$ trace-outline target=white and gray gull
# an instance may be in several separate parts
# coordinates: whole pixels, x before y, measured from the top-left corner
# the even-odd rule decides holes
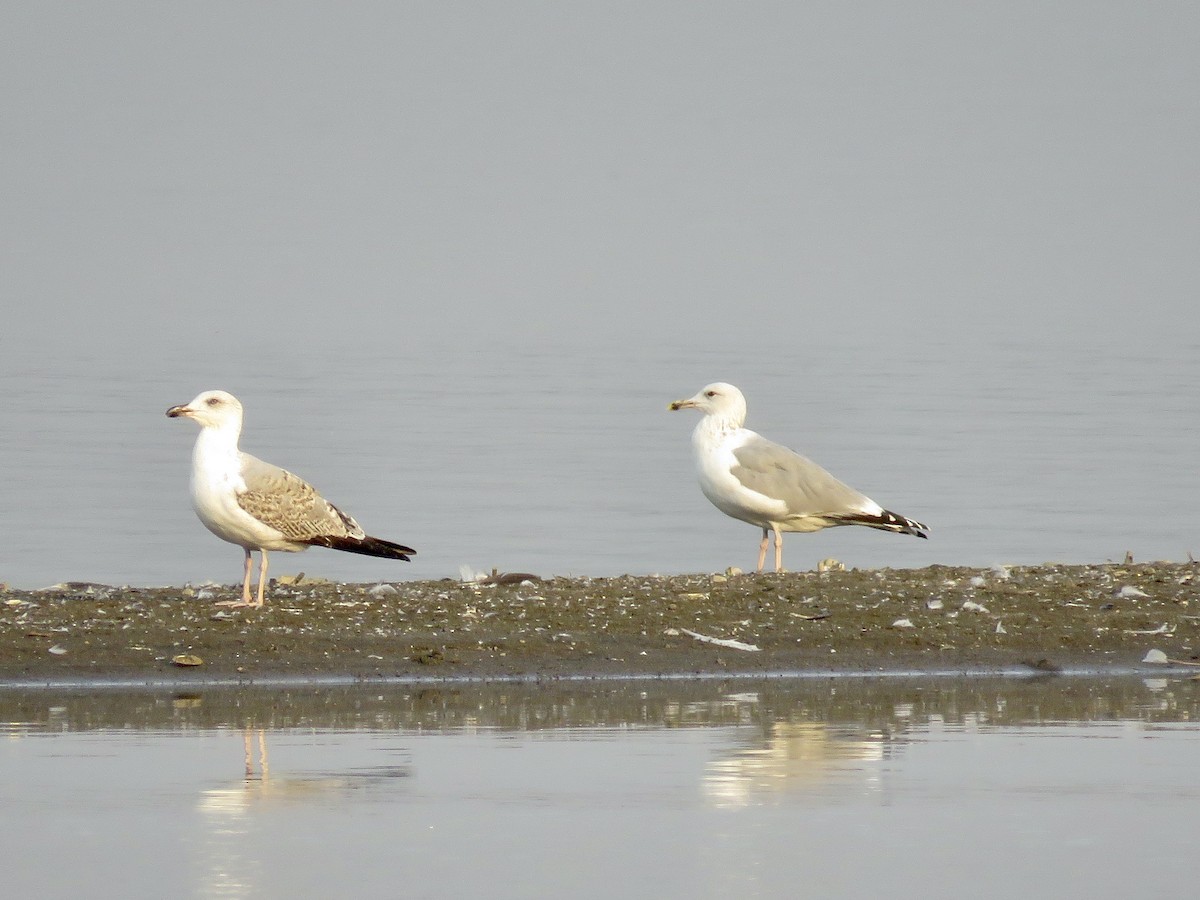
[[[725,514],[762,528],[757,571],[763,570],[770,534],[775,534],[775,571],[782,572],[782,531],[813,532],[833,526],[858,525],[925,538],[928,526],[890,511],[840,481],[812,461],[743,427],[746,415],[746,400],[739,389],[727,383],[712,383],[690,398],[669,403],[670,411],[694,407],[705,414],[693,432],[692,445],[701,488],[706,497]]]
[[[355,520],[321,497],[314,488],[298,476],[241,451],[238,446],[243,422],[243,405],[232,395],[223,391],[205,391],[186,405],[169,408],[167,417],[191,417],[202,427],[193,450],[191,485],[192,506],[201,521],[215,536],[244,548],[245,558],[242,600],[227,605],[263,607],[269,550],[302,551],[311,546],[319,546],[371,556],[407,560],[414,549],[367,535]],[[252,567],[251,550],[262,552],[256,602],[251,598],[250,585]]]

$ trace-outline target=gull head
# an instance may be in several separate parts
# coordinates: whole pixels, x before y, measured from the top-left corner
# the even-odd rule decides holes
[[[691,398],[675,401],[669,404],[669,410],[695,409],[726,422],[731,422],[740,427],[744,421],[746,413],[746,403],[743,395],[738,388],[730,384],[717,382],[707,385]]]
[[[243,414],[242,406],[237,398],[225,391],[215,390],[202,392],[186,405],[172,407],[165,413],[169,417],[188,417],[194,419],[203,427],[233,427],[240,430]]]

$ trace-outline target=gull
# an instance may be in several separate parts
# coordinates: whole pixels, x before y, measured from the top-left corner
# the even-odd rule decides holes
[[[712,383],[691,398],[670,403],[669,410],[695,408],[705,414],[692,433],[692,444],[702,492],[722,513],[762,528],[757,570],[762,572],[771,532],[775,538],[775,572],[782,572],[782,531],[813,532],[832,526],[859,525],[926,538],[927,526],[882,508],[879,504],[845,484],[812,461],[743,427],[746,415],[746,400],[739,389],[727,383]]]
[[[269,550],[300,552],[313,545],[371,556],[407,560],[414,549],[367,535],[355,520],[321,497],[313,487],[294,474],[239,450],[238,444],[243,424],[243,406],[232,394],[217,390],[203,392],[186,405],[169,408],[167,417],[191,417],[202,427],[193,450],[191,485],[192,506],[202,523],[219,538],[244,548],[245,557],[242,601],[224,601],[222,605],[263,607]],[[252,600],[250,589],[252,566],[251,550],[262,553],[256,601]]]

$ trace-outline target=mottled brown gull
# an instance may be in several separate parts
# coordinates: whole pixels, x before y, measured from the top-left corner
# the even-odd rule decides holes
[[[245,552],[243,598],[225,605],[262,607],[268,566],[268,550],[295,552],[318,546],[378,557],[408,560],[414,549],[367,535],[355,520],[321,497],[313,487],[294,474],[239,450],[238,445],[243,423],[243,405],[232,395],[223,391],[204,391],[185,406],[174,406],[165,413],[169,417],[190,417],[202,426],[193,451],[191,490],[192,505],[201,522],[219,538],[242,547]],[[252,566],[251,550],[262,553],[256,601],[252,600],[250,589]]]
[[[813,532],[833,526],[858,525],[926,538],[927,526],[882,508],[879,504],[845,484],[812,461],[743,427],[747,406],[741,390],[727,383],[712,383],[690,398],[669,403],[669,410],[693,408],[705,413],[693,432],[692,443],[701,488],[706,497],[725,514],[762,528],[757,569],[763,571],[770,533],[774,534],[776,572],[782,572],[782,531]]]

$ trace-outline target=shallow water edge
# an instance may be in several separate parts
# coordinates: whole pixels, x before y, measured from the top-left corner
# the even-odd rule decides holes
[[[199,685],[193,690],[88,685],[0,688],[0,710],[6,731],[175,730],[217,728],[417,730],[478,729],[540,731],[564,728],[661,727],[810,721],[870,728],[903,728],[932,721],[998,726],[1075,722],[1135,721],[1193,723],[1200,715],[1200,688],[1195,680],[1166,672],[1155,678],[1108,674],[1066,678],[981,676],[965,678],[928,673],[790,678],[743,676],[679,679],[561,680],[537,682],[490,682],[312,685]]]

